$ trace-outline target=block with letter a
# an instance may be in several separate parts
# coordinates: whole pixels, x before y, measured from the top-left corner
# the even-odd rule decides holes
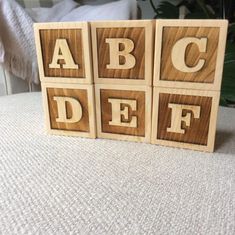
[[[217,113],[218,109],[224,57],[226,37],[227,33],[227,21],[223,20],[158,20],[156,24],[155,53],[154,74],[154,78],[153,82],[154,86],[153,103],[152,130],[151,143],[192,149],[213,152],[215,136]]]
[[[90,33],[89,24],[86,22],[73,23],[38,23],[34,25],[35,37],[38,61],[40,78],[42,82],[73,83],[88,84],[93,84],[92,71],[92,64],[90,38]]]

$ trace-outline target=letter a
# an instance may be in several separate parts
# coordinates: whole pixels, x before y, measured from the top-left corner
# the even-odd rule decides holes
[[[57,62],[60,60],[64,60],[64,64],[62,64],[62,68],[65,69],[78,69],[79,67],[74,61],[71,53],[67,42],[66,39],[57,39],[56,42],[53,55],[52,61],[49,65],[49,68],[61,68],[60,64]]]
[[[53,98],[57,103],[58,113],[58,118],[56,118],[56,122],[62,122],[71,123],[75,123],[80,121],[82,117],[82,109],[81,105],[78,100],[70,97],[62,97],[58,96]],[[70,118],[67,117],[66,104],[67,101],[71,106],[72,112],[72,117]]]

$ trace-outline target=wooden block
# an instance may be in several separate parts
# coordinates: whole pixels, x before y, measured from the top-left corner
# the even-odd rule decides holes
[[[92,74],[90,40],[89,24],[84,22],[80,22],[76,23],[40,23],[34,24],[35,38],[39,68],[40,78],[42,82],[75,83],[80,83],[89,84],[93,83]]]
[[[227,34],[227,28],[228,22],[225,20],[156,20],[156,27],[155,50],[154,75],[154,86],[180,88],[210,90],[220,90],[222,75],[224,59],[225,46]]]
[[[213,152],[216,127],[217,113],[218,109],[220,92],[214,91],[205,91],[182,89],[160,88],[156,87],[154,88],[153,103],[152,130],[151,143],[169,146],[186,148],[196,150]]]
[[[96,136],[95,114],[94,91],[94,85],[74,84],[42,83],[42,90],[44,105],[44,112],[46,115],[46,125],[48,133],[53,134],[75,136],[95,138]]]
[[[112,85],[106,84],[95,85],[96,99],[96,106],[97,128],[97,136],[101,138],[106,138],[122,140],[126,140],[144,142],[150,142],[151,122],[151,98],[152,88],[145,86]]]
[[[130,21],[117,21],[95,22],[91,23],[92,40],[93,50],[93,57],[94,75],[95,83],[106,84],[117,84],[148,85],[152,85],[152,75],[153,53],[153,20],[132,20]]]

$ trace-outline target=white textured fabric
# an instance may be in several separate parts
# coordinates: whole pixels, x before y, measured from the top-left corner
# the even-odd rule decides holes
[[[0,98],[0,234],[7,235],[15,234],[19,235],[34,234],[111,234],[187,234],[191,235],[196,234],[210,235],[221,234],[235,234],[235,109],[220,108],[217,135],[216,152],[212,154],[139,143],[72,137],[52,136],[45,134],[43,126],[43,117],[41,103],[41,93],[29,93]]]
[[[136,19],[137,15],[137,5],[136,0],[122,0],[97,6],[87,6],[77,7],[80,5],[72,0],[64,0],[49,8],[39,8],[27,9],[27,11],[20,6],[15,0],[0,0],[0,63],[4,66],[6,70],[19,77],[30,82],[39,83],[37,62],[33,30],[33,22],[47,22],[76,21],[99,20],[121,20]]]

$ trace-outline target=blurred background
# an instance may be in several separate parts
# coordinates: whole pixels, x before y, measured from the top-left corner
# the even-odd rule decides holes
[[[138,10],[138,18],[147,19],[189,19],[228,19],[229,23],[226,52],[224,65],[224,69],[221,93],[221,99],[220,104],[229,107],[235,107],[235,0],[137,0]],[[40,86],[36,84],[27,82],[27,79],[22,80],[10,73],[5,69],[0,66],[0,95],[14,94],[15,93],[40,90]],[[32,8],[49,8],[63,0],[16,0],[17,3],[26,10]],[[79,5],[80,7],[92,5],[93,6],[104,5],[108,3],[118,2],[117,1],[109,0],[75,0]],[[129,1],[136,4],[135,0],[123,0],[124,3]],[[116,9],[117,14],[122,12],[122,9]],[[5,1],[16,1],[14,0],[2,0]],[[108,14],[103,11],[103,15]],[[131,11],[131,6],[129,10]]]

